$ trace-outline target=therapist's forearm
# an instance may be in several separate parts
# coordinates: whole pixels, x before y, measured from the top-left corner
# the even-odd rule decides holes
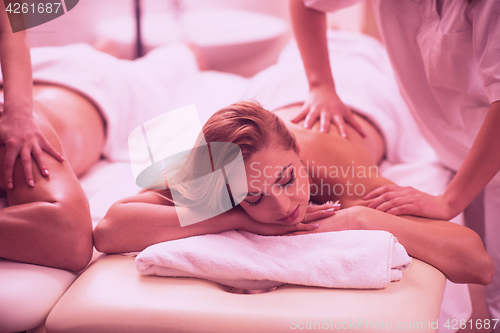
[[[305,7],[302,0],[290,0],[290,10],[293,30],[301,55],[310,88],[321,86],[330,86],[334,89],[334,81],[331,73],[331,69],[329,59],[326,32],[327,28],[326,19],[326,14],[309,8]]]
[[[4,115],[10,115],[14,113],[19,116],[32,116],[32,75],[30,54],[27,46],[21,33],[15,33],[3,31],[0,37],[0,42],[1,48],[0,52],[1,66],[3,76],[4,96]]]
[[[459,214],[467,207],[489,182],[500,170],[500,100],[492,103],[481,128],[465,160],[443,195],[453,213]]]

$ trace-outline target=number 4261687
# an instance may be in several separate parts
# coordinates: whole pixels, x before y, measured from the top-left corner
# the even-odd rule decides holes
[[[59,8],[60,10],[61,3],[37,3],[39,4],[31,3],[9,3],[6,9],[6,12],[16,14],[25,13],[25,14],[29,12],[42,14],[45,13],[49,14],[54,13],[58,13]]]
[[[473,320],[471,319],[467,321],[463,319],[459,321],[458,319],[454,319],[450,320],[448,319],[443,326],[448,329],[468,329],[466,328],[475,329],[495,329],[500,319],[494,319],[490,320],[488,319],[480,320],[482,319]]]

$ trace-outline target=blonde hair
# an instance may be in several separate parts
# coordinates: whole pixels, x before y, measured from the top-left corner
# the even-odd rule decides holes
[[[214,113],[204,125],[196,143],[182,169],[175,177],[175,183],[181,183],[207,175],[209,171],[218,170],[228,165],[241,152],[244,161],[248,160],[257,152],[265,148],[274,148],[299,152],[295,137],[288,129],[285,124],[280,118],[257,103],[248,101],[243,101],[224,108]],[[190,202],[199,204],[201,199],[207,209],[217,206],[224,187],[231,193],[228,185],[220,181],[211,183],[210,186],[204,186],[205,190],[197,188],[184,187],[180,194],[185,200],[184,204],[189,206]],[[171,190],[152,190],[164,198],[173,205]],[[215,143],[230,143],[222,146],[222,149],[209,149]]]

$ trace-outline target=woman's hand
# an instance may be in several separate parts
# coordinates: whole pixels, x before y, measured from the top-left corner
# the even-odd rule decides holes
[[[305,216],[303,221],[294,225],[271,224],[259,222],[253,220],[244,222],[244,230],[250,232],[261,235],[281,235],[303,231],[310,231],[318,228],[318,223],[311,223],[334,215],[336,210],[337,210],[341,207],[331,202],[328,202],[322,205],[308,205]]]
[[[437,196],[433,196],[419,191],[411,187],[402,187],[395,185],[386,185],[372,191],[365,196],[363,200],[372,200],[367,207],[388,213],[394,215],[412,215],[442,220],[448,220],[456,216],[460,212],[454,212],[451,206],[443,195]]]
[[[346,128],[346,123],[350,125],[364,137],[366,136],[361,127],[353,116],[351,109],[344,105],[332,87],[328,88],[323,86],[311,89],[307,100],[306,100],[302,109],[291,121],[295,123],[304,119],[304,127],[310,129],[319,118],[320,122],[320,132],[328,133],[332,122],[336,125],[341,136],[347,138],[348,136]]]
[[[318,226],[317,228],[306,230],[298,230],[292,235],[326,232],[350,230],[360,230],[369,229],[365,222],[370,220],[367,216],[374,211],[361,206],[356,206],[337,211],[333,216],[333,214],[327,217],[323,217],[315,222]]]
[[[32,116],[25,117],[17,115],[11,113],[9,116],[4,115],[0,117],[0,143],[4,144],[6,148],[6,152],[4,166],[4,176],[6,185],[10,189],[14,188],[13,179],[13,170],[18,155],[20,155],[26,181],[29,186],[34,187],[34,182],[31,157],[32,154],[43,176],[49,176],[49,172],[45,162],[42,150],[44,150],[60,162],[64,161],[64,157],[46,140],[39,127],[35,122]]]
[[[310,203],[307,207],[305,216],[302,223],[309,223],[315,221],[320,220],[324,218],[329,217],[335,214],[335,211],[338,211],[340,208],[340,203],[336,202],[329,201],[321,205],[318,205]]]

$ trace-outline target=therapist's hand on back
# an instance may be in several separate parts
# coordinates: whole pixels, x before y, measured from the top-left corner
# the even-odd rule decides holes
[[[402,187],[395,185],[386,185],[372,191],[365,196],[363,200],[372,200],[367,207],[388,213],[394,215],[411,215],[443,220],[449,220],[459,214],[446,199],[445,195],[434,196],[417,190],[411,187]]]
[[[337,95],[334,88],[319,86],[321,87],[311,88],[308,98],[305,102],[302,109],[291,121],[295,123],[304,120],[303,126],[308,129],[311,129],[316,121],[320,120],[320,132],[328,133],[330,129],[330,124],[332,123],[337,127],[339,134],[345,138],[348,138],[347,128],[347,123],[354,128],[362,137],[366,136],[359,124],[356,120],[350,108],[344,105],[344,104]]]
[[[6,148],[4,163],[4,174],[6,186],[10,189],[14,188],[13,175],[14,166],[19,155],[23,167],[26,183],[31,187],[35,186],[32,167],[32,155],[41,173],[44,176],[50,176],[43,153],[43,149],[60,162],[64,161],[64,157],[52,146],[44,136],[39,127],[35,122],[31,114],[25,116],[22,112],[11,112],[8,116],[4,114],[0,118],[0,143],[4,144]]]

